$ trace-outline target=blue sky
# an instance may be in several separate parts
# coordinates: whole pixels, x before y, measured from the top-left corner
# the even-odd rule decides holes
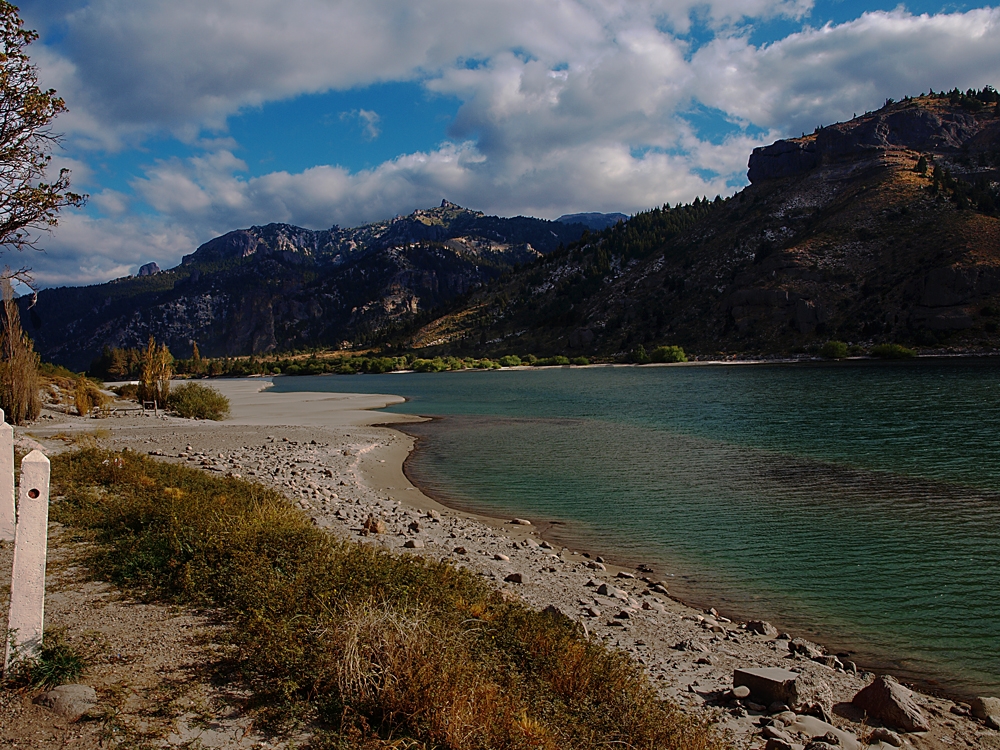
[[[578,211],[634,211],[704,195],[729,194],[746,184],[746,164],[751,148],[877,107],[886,99],[936,89],[1000,84],[1000,9],[967,3],[825,0],[543,0],[283,0],[21,0],[22,16],[42,37],[29,49],[44,85],[56,88],[71,108],[55,122],[64,139],[54,161],[72,170],[74,188],[91,194],[86,209],[65,211],[58,228],[39,237],[44,253],[2,259],[12,265],[31,264],[41,286],[94,283],[125,275],[151,260],[169,268],[207,239],[233,229],[277,220],[314,228],[358,225],[449,200],[490,213],[547,217]]]

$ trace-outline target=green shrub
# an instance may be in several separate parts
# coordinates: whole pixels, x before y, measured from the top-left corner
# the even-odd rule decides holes
[[[86,450],[54,456],[52,469],[60,501],[53,506],[53,520],[93,532],[96,544],[89,566],[96,574],[149,598],[214,607],[227,624],[224,641],[227,673],[249,691],[262,725],[305,715],[317,716],[325,747],[382,747],[377,738],[392,737],[396,747],[437,747],[458,750],[630,747],[669,750],[723,750],[727,745],[705,717],[687,716],[673,702],[661,701],[639,666],[622,653],[611,651],[565,615],[533,610],[500,594],[472,573],[445,562],[392,554],[373,546],[340,540],[316,528],[278,492],[240,479],[214,477],[188,467],[157,462],[135,453]]]
[[[63,684],[76,682],[86,669],[86,661],[65,640],[60,630],[45,633],[45,643],[35,657],[19,658],[15,651],[13,663],[3,679],[9,686],[28,686],[36,688],[50,688]]]
[[[641,343],[632,354],[631,357],[632,362],[639,364],[646,364],[651,361],[644,346]]]
[[[916,357],[916,351],[895,343],[875,345],[870,351],[871,356],[879,358],[892,359],[902,359]]]
[[[500,358],[499,362],[502,367],[514,367],[521,366],[522,362],[521,358],[515,355],[507,355]]]
[[[848,345],[844,342],[836,340],[829,340],[820,348],[820,355],[825,358],[830,359],[839,359],[848,357]]]
[[[230,410],[230,404],[227,398],[214,389],[195,382],[187,382],[175,389],[168,397],[167,407],[179,416],[186,418],[205,419],[219,421],[229,416]]]
[[[589,358],[581,356],[572,359],[570,364],[581,366],[585,366],[590,364]]]
[[[536,360],[531,364],[534,366],[562,366],[569,365],[570,361],[568,357],[560,355],[556,356]]]
[[[649,357],[649,361],[656,363],[668,363],[687,362],[688,360],[684,351],[680,346],[659,346],[653,350]]]

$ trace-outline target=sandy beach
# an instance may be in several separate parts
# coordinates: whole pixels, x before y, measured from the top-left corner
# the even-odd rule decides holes
[[[415,417],[376,411],[404,399],[393,395],[306,393],[274,393],[265,379],[216,380],[210,384],[230,398],[232,418],[220,423],[138,415],[92,420],[47,411],[47,418],[23,431],[52,451],[58,433],[101,430],[100,443],[117,450],[128,449],[221,474],[234,474],[278,488],[320,527],[342,538],[386,547],[396,552],[450,560],[538,608],[554,607],[580,624],[593,637],[630,653],[644,668],[661,694],[691,711],[710,711],[744,748],[763,748],[775,713],[799,747],[814,736],[833,731],[844,749],[865,747],[855,739],[870,732],[862,712],[849,701],[876,676],[791,634],[779,634],[764,623],[733,623],[713,611],[698,611],[672,598],[665,582],[639,570],[623,570],[544,540],[544,519],[487,518],[445,507],[412,485],[402,470],[415,439],[387,425],[418,421]],[[914,698],[930,724],[930,731],[902,735],[904,745],[919,748],[1000,747],[1000,734],[967,715],[967,707],[947,699],[915,693]],[[777,667],[798,672],[798,714],[731,695],[736,668]],[[367,533],[364,527],[368,518],[380,520],[381,533]],[[886,741],[873,747],[892,747]]]

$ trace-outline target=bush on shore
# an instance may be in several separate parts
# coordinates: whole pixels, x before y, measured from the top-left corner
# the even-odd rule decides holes
[[[236,478],[217,478],[187,467],[156,462],[132,452],[114,453],[93,448],[53,457],[53,476],[62,499],[53,506],[53,520],[90,531],[96,542],[91,568],[96,574],[150,598],[218,607],[227,619],[225,673],[236,677],[252,694],[251,704],[262,722],[277,726],[292,718],[308,721],[314,732],[311,748],[432,746],[454,750],[592,748],[615,746],[669,750],[721,750],[728,746],[706,719],[684,714],[674,703],[662,701],[634,661],[584,634],[575,622],[557,613],[539,612],[507,599],[470,573],[444,562],[392,554],[373,546],[341,541],[314,527],[277,492]]]
[[[684,351],[680,346],[668,346],[660,346],[654,349],[649,356],[649,361],[656,363],[672,363],[687,362],[688,360]]]
[[[99,409],[105,405],[109,399],[100,389],[97,384],[84,376],[80,376],[77,380],[74,395],[74,402],[78,415],[83,416],[87,416],[94,408]]]
[[[848,345],[844,342],[836,340],[829,340],[820,348],[820,356],[829,359],[839,359],[846,358],[849,352]]]
[[[874,357],[890,359],[902,359],[916,357],[916,351],[898,344],[890,343],[877,345],[872,347],[869,353]]]
[[[168,396],[167,407],[181,417],[219,421],[229,416],[230,410],[230,402],[226,397],[213,388],[193,382],[187,382],[178,387]]]

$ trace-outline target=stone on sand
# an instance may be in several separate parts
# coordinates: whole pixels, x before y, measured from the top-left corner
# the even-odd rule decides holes
[[[977,718],[984,721],[989,727],[996,730],[1000,730],[1000,698],[992,697],[978,697],[970,700],[970,706],[972,714]]]
[[[878,676],[872,683],[857,693],[852,700],[853,704],[864,710],[871,716],[894,728],[907,732],[929,731],[929,725],[921,710],[912,697],[912,692],[898,683],[891,676]]]
[[[96,692],[91,686],[78,684],[61,685],[41,694],[34,699],[34,703],[41,705],[47,708],[71,722],[77,721],[98,702]]]
[[[784,669],[772,667],[763,668],[743,668],[734,670],[733,686],[745,686],[749,688],[756,702],[768,705],[775,702],[779,702],[791,705],[798,703],[798,690],[796,680],[799,674]]]

